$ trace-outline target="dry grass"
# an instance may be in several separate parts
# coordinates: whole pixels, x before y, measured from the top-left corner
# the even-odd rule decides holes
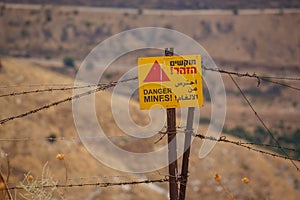
[[[54,198],[59,199],[63,199],[63,193],[57,188],[55,186],[58,182],[53,179],[51,175],[50,170],[46,163],[43,168],[42,172],[42,176],[38,179],[39,178],[34,178],[28,171],[28,173],[24,175],[24,178],[22,182],[20,182],[20,186],[25,190],[21,192],[20,195],[23,199],[30,200],[39,200],[41,199],[46,200],[50,200]],[[52,188],[46,187],[49,186],[52,185],[54,186]]]

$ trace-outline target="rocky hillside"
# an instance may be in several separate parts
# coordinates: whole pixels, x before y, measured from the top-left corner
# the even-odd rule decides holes
[[[84,9],[80,7],[34,6],[24,8],[4,6],[0,11],[0,25],[5,28],[0,32],[0,54],[5,55],[28,57],[42,57],[47,59],[56,58],[62,59],[66,56],[76,58],[81,62],[90,51],[103,40],[117,33],[134,28],[151,26],[169,28],[183,33],[193,38],[203,46],[216,61],[224,60],[228,63],[239,62],[245,62],[249,65],[286,66],[299,66],[300,42],[300,29],[295,28],[299,26],[300,14],[259,14],[261,13],[235,15],[231,13],[216,13],[206,14],[199,11],[188,13],[184,11],[166,14],[153,11],[148,11],[144,13],[137,10],[107,9],[96,9],[90,8]],[[138,37],[133,35],[130,39],[130,43],[141,42]]]

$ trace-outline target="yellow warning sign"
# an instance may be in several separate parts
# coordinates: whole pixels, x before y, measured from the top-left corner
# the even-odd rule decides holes
[[[171,56],[149,57],[143,57],[138,59],[138,75],[139,89],[140,109],[167,108],[194,107],[203,106],[202,76],[201,55],[185,55],[183,56]]]

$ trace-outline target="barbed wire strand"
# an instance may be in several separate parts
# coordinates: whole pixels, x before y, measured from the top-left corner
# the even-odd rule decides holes
[[[43,87],[62,87],[81,86],[79,85],[74,85],[74,83],[65,83],[67,84],[59,83],[57,84],[53,83],[49,83],[47,84],[34,84],[18,85],[0,85],[1,90],[2,89],[17,88],[17,87],[22,88],[26,88]]]
[[[81,187],[94,186],[99,187],[103,187],[101,188],[113,186],[131,185],[146,184],[157,183],[161,183],[168,182],[169,180],[169,178],[165,177],[167,178],[159,179],[150,179],[138,181],[111,182],[101,182],[87,183],[69,184],[61,184],[45,185],[33,186],[33,188],[62,188]],[[12,187],[9,187],[8,190],[24,190],[24,188],[20,186],[16,186]],[[5,189],[0,189],[0,191],[3,190]]]
[[[241,141],[234,141],[226,139],[226,136],[221,136],[220,138],[216,138],[209,136],[205,136],[201,134],[195,134],[194,136],[201,139],[209,140],[218,142],[222,142],[236,145],[240,147],[246,148],[250,150],[258,152],[264,154],[274,157],[285,159],[293,160],[296,161],[300,161],[300,159],[292,158],[288,156],[285,156],[270,152],[269,152],[262,150],[254,148],[250,146],[244,145],[246,144],[239,142]]]
[[[127,177],[135,178],[133,177],[138,178],[137,176],[140,176],[140,180],[142,176],[143,177],[150,176],[155,176],[165,177],[163,178],[171,177],[171,175],[169,174],[162,173],[158,171],[154,171],[156,172],[136,173],[126,173],[118,175],[104,175],[92,176],[74,177],[69,177],[67,180],[71,182],[81,181],[86,180],[95,180],[106,179],[123,178],[129,178]],[[7,182],[8,185],[16,185],[19,183],[13,182]],[[35,178],[35,180],[40,181],[42,181],[42,179]],[[148,177],[147,177],[148,179],[150,178]]]
[[[119,138],[123,140],[125,138],[131,138],[135,140],[139,140],[141,138],[137,138],[126,135],[117,135],[113,136],[105,135],[96,135],[98,136],[84,137],[50,137],[52,136],[44,137],[35,137],[13,138],[0,138],[0,142],[14,142],[33,141],[38,141],[38,140],[50,142],[63,141],[76,141],[89,140],[93,140],[101,138],[107,138],[112,139]],[[262,143],[246,142],[237,141],[233,141],[227,140],[231,143],[237,143],[243,145],[250,145],[266,147],[279,148],[295,152],[298,151],[294,148],[280,146],[282,147],[279,147],[276,145]],[[160,131],[157,133],[163,135],[159,137],[160,138],[153,143],[156,144],[160,141],[162,137],[164,137],[167,133],[163,131]],[[185,133],[185,131],[177,128],[176,132],[179,133]],[[214,139],[215,141],[218,139]],[[226,136],[221,136],[224,137]]]
[[[121,139],[127,138],[131,138],[135,140],[140,140],[140,138],[132,137],[134,136],[122,135],[100,135],[94,136],[76,137],[58,137],[51,135],[47,137],[32,137],[14,138],[0,138],[0,142],[14,142],[33,141],[38,141],[38,140],[51,142],[62,141],[75,141],[90,140],[94,140],[98,138],[112,138],[110,139],[119,138],[123,138]],[[178,130],[176,131],[184,133],[184,131],[183,130],[179,130],[183,127],[178,127],[177,126]],[[164,132],[160,131],[156,133],[158,134],[162,134]]]
[[[0,142],[7,142],[11,141],[16,142],[21,141],[19,142],[26,141],[39,141],[37,140],[53,142],[60,141],[74,141],[89,140],[93,140],[99,138],[120,138],[129,137],[125,135],[107,136],[106,134],[105,136],[97,135],[99,136],[83,137],[55,137],[51,136],[45,137],[33,137],[15,138],[0,138]]]
[[[62,141],[75,141],[90,140],[94,140],[100,138],[110,138],[112,139],[117,138],[121,138],[122,140],[125,138],[130,138],[138,140],[141,138],[136,138],[131,136],[125,135],[115,135],[111,136],[107,135],[96,135],[98,136],[93,136],[87,137],[89,136],[83,137],[54,137],[50,136],[46,137],[34,137],[14,138],[0,138],[0,142],[13,142],[32,141],[38,141],[38,140],[51,142]],[[262,143],[248,142],[243,142],[239,141],[238,143],[246,145],[251,145],[267,147],[279,148],[279,147],[275,145]],[[160,131],[157,133],[163,135],[159,137],[154,143],[155,144],[162,140],[160,139],[163,137],[167,134],[165,131]],[[296,152],[296,148],[285,147],[281,146],[280,148],[287,150]],[[176,131],[178,133],[185,133],[185,130],[182,130],[177,128]]]
[[[101,182],[89,183],[67,184],[62,184],[50,185],[38,186],[34,188],[41,188],[39,187],[48,188],[52,188],[57,187],[57,188],[78,187],[84,187],[88,186],[105,187],[113,186],[130,185],[144,184],[155,183],[161,183],[169,181],[170,180],[166,177],[170,177],[170,175],[166,174],[164,179],[157,179],[151,180],[149,179],[141,181],[119,182]],[[300,161],[299,159],[296,159],[285,156],[283,156],[273,153],[253,148],[249,146],[243,145],[246,144],[239,141],[234,141],[226,139],[226,136],[222,136],[218,139],[210,136],[205,136],[201,134],[200,134],[193,135],[198,138],[203,139],[219,142],[222,142],[236,145],[240,147],[242,147],[264,154],[274,157],[286,159],[292,159],[296,161]],[[94,179],[105,178],[124,177],[128,177],[136,175],[134,174],[127,174],[125,175],[114,175],[108,176],[104,175],[102,176],[80,177],[70,178],[67,180],[73,180]],[[20,186],[16,186],[14,187],[10,187],[7,189],[12,190],[21,190],[24,188]],[[150,174],[157,174],[161,175],[161,173],[159,172],[154,172]]]
[[[103,84],[96,84],[98,85],[93,85],[77,86],[71,87],[57,88],[53,88],[41,89],[33,90],[18,92],[13,92],[5,94],[0,95],[0,99],[1,97],[14,96],[29,94],[36,93],[48,92],[59,91],[63,91],[77,89],[81,89],[89,87],[89,88],[94,87],[98,87],[102,85],[105,85]]]
[[[242,73],[238,72],[225,70],[218,68],[212,68],[205,66],[203,66],[203,69],[206,70],[213,71],[221,73],[229,74],[234,75],[241,77],[245,77],[261,79],[263,78],[266,79],[278,79],[283,80],[296,81],[300,81],[300,78],[296,77],[288,77],[266,76],[260,76],[255,73],[249,74],[251,73],[245,72],[247,73]]]
[[[216,68],[210,68],[203,66],[203,70],[207,70],[221,73],[234,75],[239,77],[243,77],[256,78],[258,82],[258,86],[260,85],[261,81],[261,80],[275,84],[276,84],[296,90],[300,91],[300,88],[276,81],[270,80],[270,79],[291,80],[296,81],[300,80],[300,78],[292,77],[286,77],[266,76],[260,76],[254,73],[253,74],[249,74],[248,72],[244,73],[234,72]],[[54,88],[50,88],[33,90],[18,92],[13,92],[5,94],[0,95],[0,99],[2,97],[13,96],[29,94],[36,93],[48,92],[59,91],[69,90],[76,89],[91,87],[97,87],[101,85],[103,85],[103,83],[98,83],[100,84],[82,85],[60,84],[52,84],[54,85],[48,84],[42,84],[40,85],[36,84],[21,86],[18,87],[24,87],[27,86],[27,87],[32,86],[38,87],[45,86],[69,86],[71,87]],[[17,85],[12,85],[14,86],[0,86],[0,88],[2,88],[17,87]]]
[[[4,124],[15,119],[24,117],[41,111],[49,108],[55,106],[59,105],[59,104],[78,99],[85,96],[98,92],[98,91],[102,91],[115,86],[120,83],[128,82],[129,81],[135,80],[138,78],[136,77],[134,78],[132,78],[120,81],[114,81],[107,84],[103,85],[100,86],[95,89],[75,95],[69,97],[52,103],[48,104],[21,114],[13,116],[0,120],[0,125]]]
[[[300,91],[300,88],[295,87],[284,83],[282,83],[275,81],[270,80],[271,77],[275,79],[277,78],[283,80],[300,80],[300,79],[299,79],[295,77],[284,77],[266,76],[260,76],[255,73],[249,74],[251,73],[246,72],[246,73],[235,72],[233,71],[229,71],[217,68],[211,68],[204,66],[203,65],[203,69],[206,70],[210,71],[217,72],[230,75],[234,75],[238,77],[244,77],[253,78],[257,79],[257,86],[260,86],[261,80],[268,82],[270,82],[274,84],[276,84],[296,90]]]
[[[270,144],[259,143],[249,142],[240,142],[240,144],[245,145],[252,145],[266,147],[279,148],[278,146]],[[297,150],[295,148],[285,147],[281,146],[280,148],[290,151],[296,152]]]
[[[41,107],[27,112],[19,115],[0,120],[0,125],[17,118],[25,117],[26,116],[40,111],[59,104],[62,103],[88,95],[114,86],[121,82],[126,82],[131,80],[135,80],[138,78],[136,77],[134,78],[125,80],[117,82],[113,82],[106,84],[101,84],[101,86],[98,86],[98,88],[70,97]],[[261,77],[260,77],[255,74],[243,73],[233,72],[217,69],[208,68],[204,66],[205,69],[208,70],[215,71],[220,73],[224,73],[228,74],[233,81],[237,84],[231,75],[235,75],[241,77],[246,77],[257,78],[260,83],[260,81]],[[241,92],[255,114],[257,115],[256,111],[254,109],[239,87],[240,86],[236,85],[240,91]],[[266,126],[259,116],[258,117],[265,128],[270,131]],[[277,149],[278,148],[282,150],[282,146],[278,145]],[[276,139],[271,132],[271,137],[276,140]],[[81,86],[84,87],[91,87],[90,85],[88,86]],[[287,155],[286,152],[283,154]],[[279,144],[278,142],[278,141],[275,143]],[[36,91],[32,91],[32,92],[36,92],[37,90]],[[281,79],[284,77],[280,77]],[[50,91],[50,89],[47,90]]]
[[[299,77],[283,77],[269,76],[260,76],[260,78],[267,79],[277,79],[281,80],[294,81],[299,81],[300,79]]]
[[[266,147],[279,148],[295,152],[298,151],[294,148],[286,147],[280,146],[282,147],[279,147],[276,145],[262,143],[248,142],[236,141],[232,141],[228,140],[229,142],[234,143],[238,143],[244,145],[248,145],[259,146]],[[157,143],[161,140],[161,137],[164,137],[167,133],[163,131],[158,132],[158,133],[163,135],[159,138],[159,141],[154,142]],[[184,133],[185,135],[185,130],[176,130],[176,133]],[[214,141],[218,141],[220,139],[213,139]],[[220,137],[225,137],[226,139],[226,136],[222,136]]]
[[[281,146],[279,142],[275,137],[274,135],[265,123],[260,116],[256,111],[244,93],[232,76],[231,74],[228,74],[233,82],[234,84],[237,88],[241,94],[244,99],[247,103],[255,115],[256,117],[262,125],[267,132],[271,137],[273,141],[277,144],[279,150],[287,157],[297,170],[298,171],[300,171],[300,170],[293,160],[289,158],[288,154],[286,152]]]
[[[139,175],[143,175],[152,176],[157,175],[165,177],[170,177],[170,175],[168,174],[162,174],[161,172],[157,171],[153,172],[145,173],[138,174],[140,173],[128,173],[120,175],[106,175],[94,176],[78,177],[72,177],[68,178],[68,180],[73,181],[80,180],[84,180],[99,179],[103,179],[116,178],[120,178],[135,177]]]
[[[251,74],[247,72],[248,73],[242,73],[230,71],[225,70],[217,68],[211,68],[204,66],[203,65],[203,69],[206,70],[218,72],[223,73],[229,73],[240,77],[247,76],[245,77],[264,79],[274,79],[292,81],[300,81],[300,78],[298,77],[293,77],[275,76],[261,76],[254,74],[256,73]],[[25,87],[29,88],[38,87],[55,87],[62,86],[60,87],[77,86],[81,86],[79,85],[74,85],[74,83],[47,83],[45,84],[38,84],[14,85],[0,85],[0,88],[4,88]],[[93,85],[96,86],[97,84]]]
[[[275,81],[268,79],[262,78],[260,79],[266,82],[269,82],[275,84],[282,85],[280,86],[288,87],[288,88],[300,91],[300,88],[295,87],[287,84],[286,83],[282,83],[277,81]]]
[[[36,113],[54,106],[56,106],[62,103],[68,102],[69,101],[78,99],[84,96],[86,96],[97,92],[102,89],[101,88],[97,88],[97,89],[90,90],[86,92],[63,99],[49,104],[47,104],[38,108],[31,110],[21,114],[13,116],[0,120],[0,125],[2,125],[6,123],[15,119],[20,118]]]
[[[143,179],[151,179],[148,177],[157,176],[166,178],[168,177],[172,177],[172,175],[165,173],[163,173],[157,170],[157,171],[152,172],[140,173],[124,173],[116,175],[102,175],[88,176],[74,177],[70,177],[67,179],[69,182],[69,183],[82,181],[87,180],[95,180],[99,181],[101,179],[105,179],[120,180],[114,178],[129,178],[127,177],[136,178],[140,180]],[[16,185],[19,183],[15,182],[7,182],[8,185]],[[42,181],[42,179],[40,178],[36,178],[33,180]],[[60,182],[56,183],[59,184],[59,183]],[[25,177],[26,179],[26,176]]]

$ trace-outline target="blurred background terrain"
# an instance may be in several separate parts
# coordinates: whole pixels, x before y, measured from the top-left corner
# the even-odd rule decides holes
[[[121,1],[117,0],[105,1],[53,1],[0,1],[0,94],[40,89],[33,86],[44,84],[44,88],[50,88],[57,84],[72,85],[78,68],[83,60],[94,47],[102,41],[120,32],[134,28],[150,26],[163,27],[179,31],[193,38],[206,49],[221,69],[243,73],[247,72],[265,76],[300,77],[300,2],[295,0],[239,1],[225,1],[218,0],[208,1]],[[46,162],[53,178],[63,185],[65,174],[65,165],[55,158],[58,153],[64,153],[67,168],[69,183],[116,182],[161,178],[167,173],[167,169],[145,174],[130,174],[119,172],[103,165],[94,159],[86,150],[78,138],[73,120],[71,103],[69,102],[23,118],[14,120],[0,126],[0,167],[3,175],[10,174],[9,186],[18,186],[29,171],[35,178],[40,178]],[[198,154],[202,141],[196,138],[192,146],[190,176],[188,186],[187,199],[226,199],[226,192],[212,179],[215,171],[222,175],[222,182],[237,199],[298,199],[300,192],[300,182],[299,173],[289,161],[272,157],[227,144],[218,143],[212,152],[205,159],[199,159]],[[299,81],[277,80],[280,84],[262,81],[258,88],[256,79],[236,78],[239,85],[282,146],[294,148],[295,152],[288,152],[290,157],[300,159],[300,128],[299,124],[300,110]],[[223,134],[231,140],[274,144],[267,132],[261,125],[228,76],[222,75],[227,94],[227,114]],[[168,199],[168,183],[158,183],[157,184],[129,185],[104,188],[90,187],[68,188],[67,192],[56,188],[53,198],[80,199]],[[96,104],[99,121],[107,133],[119,147],[135,152],[149,152],[166,143],[165,138],[155,145],[160,135],[144,140],[139,140],[125,137],[115,124],[111,112],[110,103],[111,91],[107,90],[96,94]],[[71,96],[72,91],[55,91],[45,93],[0,97],[0,118],[4,119]],[[153,52],[148,52],[134,52],[120,58],[114,64],[114,70],[107,70],[104,75],[103,82],[118,80],[122,74],[136,65],[139,56],[154,56]],[[205,135],[210,119],[211,103],[205,86],[205,106],[201,109],[200,132]],[[131,100],[131,108],[132,118],[139,124],[145,125],[150,122],[147,113],[139,111],[138,102]],[[11,190],[16,199],[22,199],[23,190]],[[244,177],[248,177],[251,181],[247,186],[240,181]],[[130,38],[128,42],[142,42],[137,36]],[[276,149],[262,149],[278,153]],[[98,70],[91,65],[90,70]],[[283,85],[292,85],[294,89]]]

